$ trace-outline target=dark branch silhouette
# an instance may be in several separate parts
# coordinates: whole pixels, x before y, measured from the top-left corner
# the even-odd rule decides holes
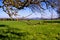
[[[12,15],[17,16],[17,11],[16,10],[20,10],[25,8],[23,7],[28,7],[33,4],[39,6],[41,10],[42,8],[44,11],[44,9],[41,4],[43,1],[45,3],[47,8],[50,6],[53,8],[54,8],[58,5],[56,3],[57,1],[59,6],[60,4],[59,3],[60,1],[59,0],[55,1],[57,0],[3,0],[3,4],[5,5],[1,6],[0,7],[2,7],[4,12],[6,12],[9,16],[10,17],[12,18]],[[59,9],[60,11],[60,8],[58,8],[58,13],[59,11],[60,13]],[[14,9],[12,8],[15,7],[17,9]],[[15,12],[10,11],[13,10],[14,11],[15,10]],[[33,11],[33,8],[32,9]]]

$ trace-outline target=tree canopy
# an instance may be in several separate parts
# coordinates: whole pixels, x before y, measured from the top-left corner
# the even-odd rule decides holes
[[[41,3],[44,2],[46,4],[47,10],[50,5],[53,9],[54,8],[58,7],[58,12],[60,12],[60,2],[59,4],[60,0],[3,0],[3,2],[1,2],[5,5],[1,6],[2,7],[4,12],[5,12],[12,18],[11,16],[13,15],[16,16],[17,15],[17,11],[23,9],[25,7],[29,7],[29,6],[33,4],[39,6],[39,8],[45,10],[42,6]],[[10,11],[13,10],[15,12]],[[31,6],[31,7],[32,7],[33,6]],[[16,8],[13,8],[14,7]]]
[[[3,3],[5,5],[9,6],[13,6],[20,9],[26,7],[27,7],[32,4],[36,4],[37,5],[41,8],[42,8],[40,4],[43,2],[45,2],[47,8],[50,4],[52,6],[50,7],[55,7],[56,4],[52,1],[48,0],[4,0]]]

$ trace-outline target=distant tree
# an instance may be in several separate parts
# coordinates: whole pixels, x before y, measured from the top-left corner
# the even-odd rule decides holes
[[[25,7],[29,7],[29,6],[33,4],[39,6],[40,9],[45,10],[42,6],[41,3],[44,2],[46,4],[47,10],[50,5],[53,9],[54,7],[55,9],[56,3],[55,4],[56,0],[55,1],[53,0],[3,0],[3,2],[1,2],[5,5],[1,6],[2,7],[4,12],[6,12],[9,16],[10,17],[12,18],[12,15],[17,16],[18,9],[19,10],[20,10],[24,8]],[[57,0],[57,1],[58,1],[59,0]],[[33,6],[31,6],[31,7],[32,7]],[[35,7],[35,6],[34,5],[34,7]],[[33,11],[33,8],[32,9]],[[17,10],[17,11],[16,12],[16,10]]]

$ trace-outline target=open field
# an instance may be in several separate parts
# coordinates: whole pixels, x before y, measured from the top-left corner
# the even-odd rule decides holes
[[[18,21],[0,21],[0,40],[60,40],[60,20],[51,20],[53,21],[49,20],[50,21],[46,20],[22,20]]]

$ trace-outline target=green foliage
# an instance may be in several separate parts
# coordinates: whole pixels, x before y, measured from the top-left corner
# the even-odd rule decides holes
[[[58,20],[51,20],[53,21],[49,20],[50,21],[46,20],[42,21],[44,20],[21,20],[19,21],[0,21],[0,40],[60,40],[60,22],[59,24],[60,21]],[[55,22],[56,22],[56,23],[55,24]],[[29,23],[29,24],[28,25],[28,23]]]

